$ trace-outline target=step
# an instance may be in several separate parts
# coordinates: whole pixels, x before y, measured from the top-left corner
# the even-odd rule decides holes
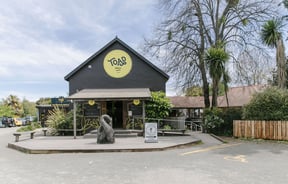
[[[136,137],[142,133],[142,130],[129,130],[121,129],[118,129],[114,130],[115,134],[115,138],[133,137]],[[95,130],[91,131],[91,132],[84,135],[83,138],[95,138],[96,140],[97,136],[97,130]]]
[[[115,134],[115,138],[125,138],[128,137],[126,138],[131,137],[138,137],[138,134],[136,133],[132,133],[128,134]],[[97,138],[97,134],[93,134],[87,133],[89,134],[85,134],[83,137],[84,139],[89,138],[95,138],[96,139]]]

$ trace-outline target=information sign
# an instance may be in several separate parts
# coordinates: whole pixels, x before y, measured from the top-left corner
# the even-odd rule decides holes
[[[145,123],[145,143],[158,143],[157,125],[157,123]]]

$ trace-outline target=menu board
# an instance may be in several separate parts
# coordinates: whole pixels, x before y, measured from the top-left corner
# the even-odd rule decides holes
[[[90,104],[85,104],[84,107],[84,116],[100,116],[100,109],[99,104],[89,105]]]
[[[128,110],[128,111],[132,111],[132,115],[135,116],[141,116],[143,114],[143,110],[142,105],[134,105],[132,102],[130,105],[129,103]]]

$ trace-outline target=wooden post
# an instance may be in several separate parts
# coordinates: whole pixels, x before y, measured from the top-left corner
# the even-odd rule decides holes
[[[145,108],[145,100],[142,100],[142,111],[143,125],[143,137],[145,137],[145,113],[146,115]]]
[[[76,118],[77,106],[76,101],[73,101],[73,127],[74,135],[74,139],[76,139],[76,128],[77,130],[76,123]]]

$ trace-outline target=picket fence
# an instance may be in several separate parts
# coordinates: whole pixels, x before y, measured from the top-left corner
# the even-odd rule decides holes
[[[246,138],[264,139],[277,140],[288,140],[288,121],[267,121],[247,120],[234,120],[233,123],[233,137]]]

